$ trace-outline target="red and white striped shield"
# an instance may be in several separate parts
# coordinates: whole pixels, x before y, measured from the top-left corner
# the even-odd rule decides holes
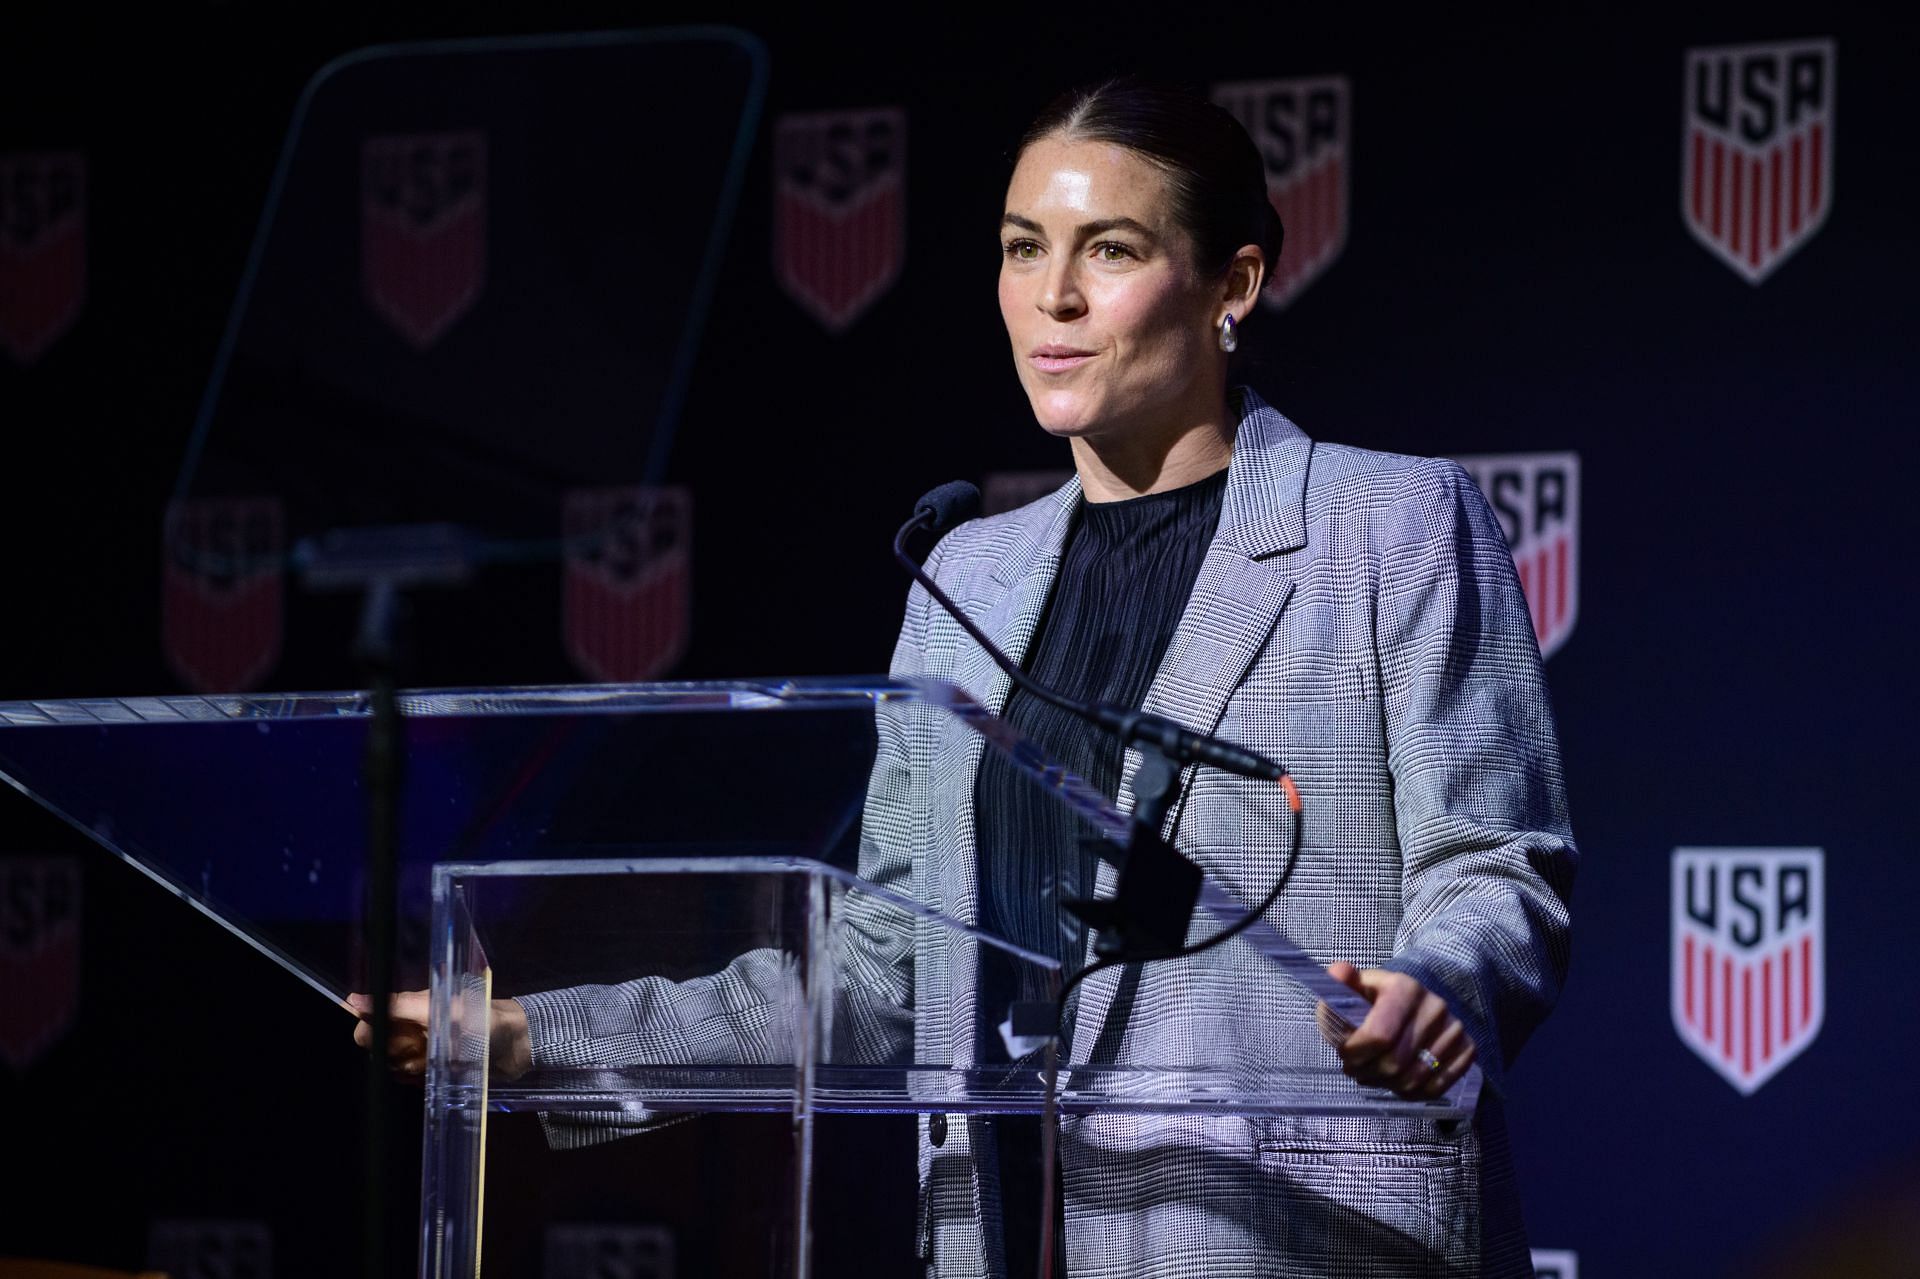
[[[1266,164],[1269,197],[1284,227],[1284,242],[1277,266],[1263,291],[1263,301],[1276,308],[1286,306],[1338,258],[1346,242],[1348,229],[1351,96],[1348,81],[1340,75],[1314,78],[1227,83],[1214,86],[1212,98],[1239,118],[1257,145]]]
[[[1576,452],[1463,456],[1457,458],[1489,501],[1502,525],[1526,596],[1543,659],[1559,649],[1571,635],[1578,617],[1580,544],[1580,466]]]
[[[363,144],[361,183],[361,262],[363,291],[371,307],[416,349],[430,348],[476,303],[484,288],[487,271],[487,138],[476,131],[374,136]]]
[[[600,682],[632,682],[650,679],[670,669],[685,652],[690,630],[691,498],[684,488],[629,486],[572,490],[564,497],[563,526],[567,550],[564,575],[563,642],[570,660],[587,675]]]
[[[831,332],[840,333],[892,287],[903,270],[905,251],[905,176],[906,116],[901,109],[869,110],[785,115],[776,124],[774,146],[775,175],[774,262],[776,275],[785,291]]]
[[[1818,230],[1832,208],[1836,59],[1831,39],[1693,49],[1687,51],[1683,98],[1682,215],[1693,236],[1749,282],[1757,285]]]
[[[1676,848],[1672,855],[1672,953],[1671,1016],[1682,1040],[1742,1094],[1752,1094],[1814,1040],[1824,1019],[1823,851],[1816,848]]]
[[[0,345],[18,365],[31,365],[74,324],[83,306],[87,283],[86,166],[78,153],[18,153],[0,156]]]
[[[163,534],[163,646],[170,667],[195,692],[231,692],[255,687],[275,665],[281,651],[284,525],[282,505],[278,499],[180,499],[168,505]]]
[[[0,1058],[16,1071],[26,1068],[69,1028],[78,1009],[80,970],[80,872],[74,859],[65,857],[0,857]]]

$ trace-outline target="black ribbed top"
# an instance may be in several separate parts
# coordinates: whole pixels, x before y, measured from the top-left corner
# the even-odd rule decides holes
[[[1068,535],[1056,581],[1024,666],[1036,680],[1072,699],[1138,709],[1170,642],[1218,524],[1227,472],[1179,489],[1116,502],[1081,502]],[[997,751],[987,751],[976,781],[978,865],[981,869],[981,924],[986,930],[1061,961],[1069,972],[1081,966],[1086,938],[1079,921],[1057,908],[1060,899],[1092,895],[1095,859],[1081,844],[1094,831]],[[1111,799],[1118,793],[1125,751],[1118,742],[1084,722],[1015,688],[1002,714],[1010,724]]]
[[[1225,469],[1191,486],[1123,501],[1079,505],[1049,601],[1027,655],[1025,670],[1037,680],[1073,700],[1139,708],[1178,625],[1219,521],[1227,474]],[[1085,929],[1058,902],[1092,895],[1097,858],[1082,842],[1096,832],[997,751],[985,751],[976,783],[976,840],[981,878],[981,924],[987,931],[1059,960],[1069,973],[1080,967],[1087,947]],[[1000,1170],[1004,1258],[1010,1279],[1036,1274],[1039,1233],[1041,1133],[1038,1119],[1008,1117],[992,1121]],[[1110,798],[1118,796],[1125,748],[1092,726],[1015,688],[1002,714],[1018,731]],[[985,952],[981,968],[980,1061],[1005,1060],[996,1029],[1010,1000],[1044,998],[1035,981],[1018,982],[996,952]],[[1065,1279],[1064,1190],[1056,1169],[1054,1274]]]

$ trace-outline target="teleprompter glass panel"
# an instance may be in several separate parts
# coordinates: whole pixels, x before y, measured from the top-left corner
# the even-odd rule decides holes
[[[500,625],[501,617],[555,616],[561,566],[629,597],[649,564],[686,550],[689,502],[661,485],[763,99],[766,51],[744,31],[696,28],[446,41],[361,49],[320,71],[297,106],[166,518],[164,591],[168,661],[197,692],[337,683],[347,666],[355,599],[312,575],[316,553],[342,532],[456,529],[425,548],[404,537],[396,545],[416,556],[453,555],[467,567],[463,590],[422,593],[413,603],[415,669],[446,682],[510,673],[541,680],[559,673],[553,628]],[[575,666],[601,681],[648,679],[670,667],[674,646],[635,656],[634,626],[576,638]],[[672,635],[663,616],[686,608],[672,593],[623,602]]]

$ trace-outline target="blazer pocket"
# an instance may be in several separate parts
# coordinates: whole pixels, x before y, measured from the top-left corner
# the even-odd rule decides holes
[[[1263,1229],[1279,1232],[1279,1251],[1291,1259],[1337,1258],[1371,1276],[1446,1276],[1469,1273],[1478,1253],[1469,1162],[1460,1144],[1445,1141],[1373,1143],[1318,1141],[1291,1135],[1256,1138],[1256,1195],[1262,1206]]]
[[[1278,751],[1339,747],[1346,750],[1384,749],[1379,686],[1368,667],[1339,655],[1306,653],[1270,663],[1258,663],[1227,702],[1217,731],[1251,748]]]

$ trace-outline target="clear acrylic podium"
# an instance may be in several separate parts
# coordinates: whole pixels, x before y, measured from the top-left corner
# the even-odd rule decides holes
[[[1099,834],[1117,834],[1125,819],[949,685],[789,681],[425,692],[406,695],[401,987],[430,990],[420,1274],[532,1273],[587,1235],[666,1250],[660,1274],[910,1273],[917,1251],[912,1150],[950,1123],[1054,1111],[1068,1123],[1086,1115],[1401,1116],[1455,1123],[1473,1115],[1477,1071],[1445,1098],[1416,1104],[1352,1084],[1327,1053],[1292,1060],[1090,1065],[1071,1035],[1053,1072],[1040,1037],[1012,1033],[1015,998],[1030,1012],[1062,988],[1058,965],[954,919],[907,874],[882,887],[859,879],[860,826],[879,718],[930,717],[939,732],[983,735]],[[366,844],[358,768],[369,712],[358,694],[0,703],[0,774],[335,1001],[364,984],[358,916]],[[1262,924],[1231,940],[1298,993],[1306,1037],[1318,997],[1357,1022],[1365,1006]],[[518,1000],[532,1032],[532,1069],[502,1072],[489,1029],[494,1001]],[[915,978],[937,958],[948,997],[934,1002]],[[1243,907],[1210,888],[1202,911],[1229,920]],[[634,1152],[596,1165],[610,1144]]]

